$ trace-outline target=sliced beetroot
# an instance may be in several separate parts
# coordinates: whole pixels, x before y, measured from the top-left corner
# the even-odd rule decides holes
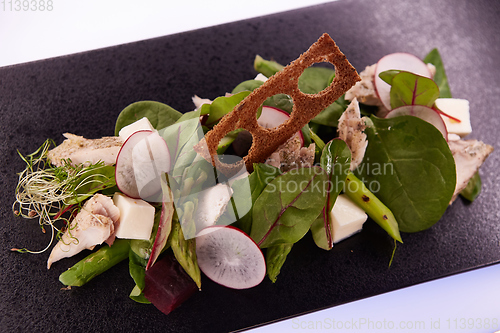
[[[168,314],[193,295],[198,288],[194,282],[177,261],[172,253],[168,253],[154,264],[151,268],[146,271],[145,278],[145,287],[143,291],[145,297],[164,314]]]
[[[259,125],[265,128],[274,128],[278,126],[288,120],[290,116],[287,112],[277,108],[268,106],[263,106],[261,114],[257,121]],[[303,147],[304,141],[303,135],[301,131],[296,134],[299,138]]]
[[[214,226],[206,228],[200,232],[196,239],[196,251],[199,267],[205,275],[215,282],[227,287],[235,289],[245,289],[253,287],[259,284],[264,279],[266,272],[266,263],[262,252],[255,242],[246,234],[239,229],[229,226]]]

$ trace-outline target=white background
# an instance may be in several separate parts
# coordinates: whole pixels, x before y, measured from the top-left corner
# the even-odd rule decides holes
[[[16,11],[16,2],[0,0],[0,67],[150,38],[283,11],[326,2],[318,0],[301,0],[203,1],[199,0],[163,1],[148,0],[144,1],[102,1],[92,0],[82,1],[52,0],[52,10],[22,11]],[[500,290],[499,286],[500,266],[499,264],[359,301],[305,315],[255,329],[255,332],[314,332],[318,331],[359,332],[492,332],[500,329]],[[497,326],[490,325],[496,320]]]

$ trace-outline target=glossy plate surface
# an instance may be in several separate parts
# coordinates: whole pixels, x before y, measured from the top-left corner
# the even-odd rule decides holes
[[[498,108],[500,104],[499,67],[500,44],[496,40],[500,25],[497,15],[500,5],[490,1],[376,1],[342,1],[155,39],[0,69],[0,153],[2,157],[0,180],[2,195],[0,199],[0,284],[3,296],[0,305],[0,327],[2,331],[148,331],[177,332],[237,330],[382,293],[500,261],[499,238],[500,233],[499,210],[500,177],[496,167],[500,162],[496,152],[489,157],[482,169],[483,191],[475,203],[469,204],[460,199],[449,208],[439,223],[425,232],[403,235],[404,245],[399,245],[392,267],[388,269],[393,244],[374,223],[368,222],[361,233],[341,243],[329,252],[315,248],[310,235],[294,246],[274,286],[268,279],[254,289],[239,291],[226,289],[203,278],[203,289],[167,317],[151,306],[138,304],[127,298],[134,284],[128,273],[128,263],[123,262],[83,287],[63,292],[57,276],[86,254],[58,262],[47,272],[46,265],[48,253],[36,256],[10,253],[12,247],[44,248],[50,235],[41,233],[37,223],[14,217],[11,210],[17,176],[24,166],[15,149],[25,154],[32,152],[47,138],[62,142],[62,132],[70,132],[90,138],[113,134],[115,120],[120,111],[130,103],[141,100],[161,101],[181,111],[192,110],[191,96],[195,94],[209,98],[220,96],[240,82],[254,77],[253,60],[256,54],[287,64],[303,52],[324,32],[328,32],[359,72],[390,52],[409,52],[422,57],[434,47],[438,48],[444,60],[453,96],[470,100],[473,137],[500,148]]]

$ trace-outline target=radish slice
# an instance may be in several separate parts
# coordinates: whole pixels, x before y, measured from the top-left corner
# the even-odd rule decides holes
[[[142,198],[148,201],[154,201],[153,196],[161,190],[161,175],[170,170],[170,154],[166,142],[157,132],[146,130],[133,133],[124,143],[118,155],[116,163],[115,177],[116,183],[121,192],[133,198]]]
[[[288,120],[290,116],[287,112],[277,108],[268,106],[263,106],[261,114],[257,121],[259,125],[265,128],[274,128],[278,126]],[[301,131],[297,132],[297,134],[301,142],[301,146],[304,146],[304,140],[303,135]]]
[[[257,285],[264,279],[266,272],[266,263],[262,252],[255,242],[246,234],[242,231],[236,228],[229,226],[213,226],[204,229],[196,239],[196,252],[198,260],[198,265],[205,275],[215,282],[227,287],[235,289],[245,289],[253,287]]]
[[[438,112],[431,108],[425,106],[419,105],[406,105],[394,109],[387,114],[385,118],[391,118],[399,116],[408,115],[414,116],[428,122],[433,125],[442,133],[444,138],[446,139],[448,138],[448,134],[445,123],[441,117]]]
[[[379,76],[380,73],[389,70],[401,70],[406,71],[429,78],[432,76],[426,64],[420,58],[408,53],[392,53],[381,58],[376,65],[374,82],[375,92],[385,107],[389,110],[391,110],[390,97],[390,93],[391,85],[383,81]]]

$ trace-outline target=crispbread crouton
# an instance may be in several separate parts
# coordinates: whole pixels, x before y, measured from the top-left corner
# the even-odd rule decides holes
[[[199,154],[211,162],[225,174],[230,174],[242,168],[242,163],[246,164],[247,171],[252,172],[254,163],[263,162],[281,145],[324,109],[335,101],[360,79],[359,75],[343,54],[329,35],[325,33],[304,53],[298,58],[279,72],[274,75],[237,105],[232,112],[226,114],[214,128],[206,134],[204,139],[194,148]],[[289,119],[284,123],[274,128],[266,129],[257,124],[257,111],[267,98],[280,93],[286,94],[292,97],[294,103],[292,112]],[[221,139],[228,133],[239,128],[245,129],[252,134],[253,140],[252,145],[248,153],[241,162],[234,164],[226,164],[220,161],[217,155],[217,146]],[[334,65],[336,74],[334,79],[330,86],[316,94],[305,94],[298,89],[298,80],[304,70],[314,64],[320,62],[328,62]]]

